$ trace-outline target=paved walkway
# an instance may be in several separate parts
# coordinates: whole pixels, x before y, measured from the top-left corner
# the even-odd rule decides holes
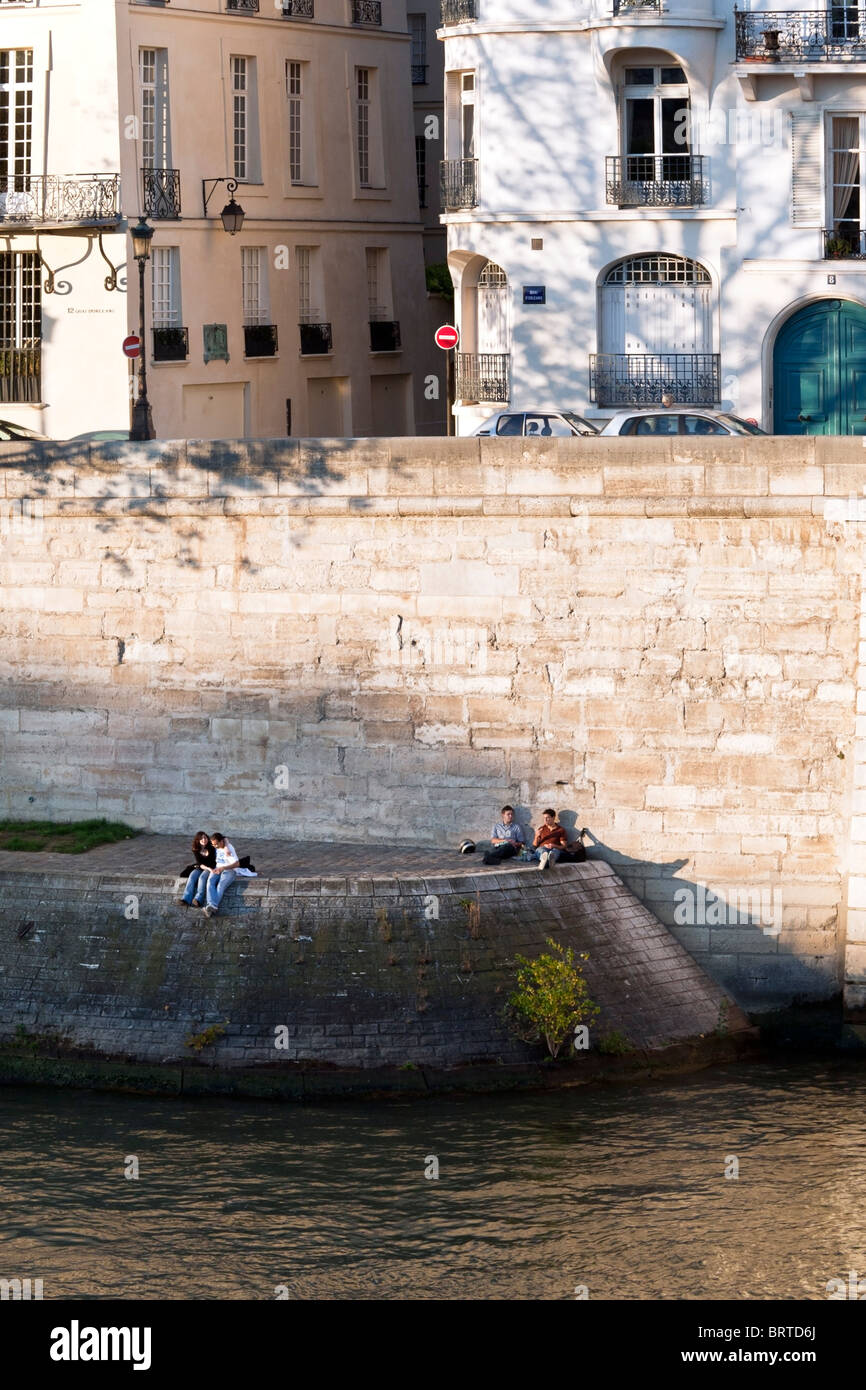
[[[249,855],[260,877],[327,877],[347,875],[406,876],[465,873],[494,873],[509,869],[537,870],[537,866],[512,859],[499,866],[484,867],[480,851],[463,857],[454,849],[399,845],[330,843],[323,841],[303,842],[236,837],[232,842],[240,856]],[[83,854],[33,853],[0,851],[0,871],[114,873],[176,875],[193,860],[190,838],[184,836],[143,834],[135,839],[98,847]]]

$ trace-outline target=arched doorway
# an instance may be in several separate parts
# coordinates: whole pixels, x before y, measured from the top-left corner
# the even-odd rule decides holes
[[[866,306],[846,300],[826,299],[809,305],[792,315],[779,330],[773,350],[773,386],[774,432],[779,434],[840,435],[866,435]]]

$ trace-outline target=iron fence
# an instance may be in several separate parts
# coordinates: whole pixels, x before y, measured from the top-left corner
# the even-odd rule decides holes
[[[510,395],[510,354],[458,353],[456,355],[456,394],[458,399],[471,402],[507,403]]]
[[[590,354],[590,399],[599,406],[623,406],[661,404],[662,395],[670,395],[674,403],[712,405],[720,402],[721,369],[719,355],[710,353],[662,353],[658,354]]]
[[[704,156],[683,154],[679,155],[631,155],[606,157],[606,202],[621,206],[692,206],[707,202],[704,162]]]
[[[116,223],[119,219],[120,177],[116,174],[91,174],[72,176],[13,174],[0,176],[0,223],[18,223],[24,225],[44,223]]]
[[[745,12],[734,8],[736,54],[737,60],[790,61],[862,60],[866,55],[866,11],[856,6],[831,6],[820,10],[772,11]]]
[[[442,160],[440,166],[440,177],[442,206],[445,211],[473,208],[477,205],[477,169],[478,161],[474,159]]]

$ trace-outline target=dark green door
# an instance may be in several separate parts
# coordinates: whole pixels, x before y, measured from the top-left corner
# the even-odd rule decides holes
[[[774,431],[778,434],[866,435],[866,307],[849,301],[823,300],[798,312],[787,321],[777,337],[774,352]]]

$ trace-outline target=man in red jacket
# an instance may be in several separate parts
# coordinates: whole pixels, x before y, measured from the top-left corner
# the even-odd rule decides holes
[[[543,811],[543,823],[536,832],[533,843],[533,855],[539,862],[539,868],[545,870],[558,860],[568,844],[566,831],[558,822],[555,810],[548,808]]]

